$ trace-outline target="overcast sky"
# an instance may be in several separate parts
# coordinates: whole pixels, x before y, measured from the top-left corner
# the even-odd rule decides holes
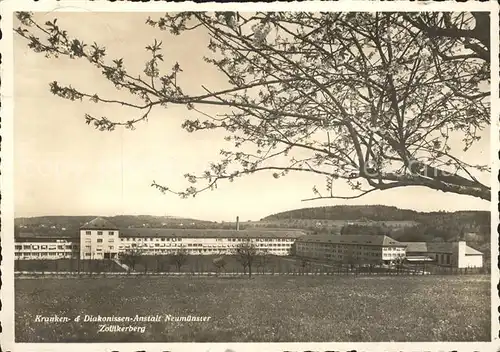
[[[27,49],[26,40],[14,35],[15,69],[15,205],[16,217],[46,215],[96,215],[141,214],[182,216],[211,220],[233,220],[238,214],[242,220],[256,220],[272,213],[303,207],[344,204],[381,204],[423,211],[489,209],[489,203],[472,197],[449,194],[418,187],[371,193],[363,198],[347,201],[332,200],[305,202],[300,200],[313,196],[312,187],[316,184],[323,187],[324,180],[316,175],[294,174],[276,180],[269,174],[257,174],[229,183],[221,183],[216,191],[200,194],[194,199],[181,199],[173,195],[164,195],[150,187],[152,180],[179,189],[188,186],[183,176],[187,172],[202,172],[210,162],[218,160],[223,141],[221,132],[187,133],[179,127],[189,113],[181,106],[154,110],[148,122],[139,124],[135,131],[118,129],[113,132],[101,132],[85,124],[84,113],[126,120],[137,116],[134,110],[88,102],[72,102],[53,96],[48,89],[48,84],[55,80],[104,97],[126,97],[103,79],[100,73],[85,62],[67,59],[48,59]],[[112,58],[124,57],[126,66],[134,73],[142,72],[147,57],[144,48],[156,38],[163,41],[167,68],[177,60],[183,69],[182,85],[196,90],[203,84],[214,89],[223,86],[225,82],[219,73],[201,60],[206,51],[207,38],[200,34],[175,37],[144,24],[147,14],[87,13],[57,13],[59,24],[88,43],[95,41],[106,46],[108,55]],[[489,162],[489,131],[485,131],[484,137],[464,158],[477,164]],[[337,193],[341,195],[352,194],[350,188],[339,183]],[[53,20],[56,14],[37,14],[40,21]],[[483,175],[482,181],[488,183],[488,175]]]

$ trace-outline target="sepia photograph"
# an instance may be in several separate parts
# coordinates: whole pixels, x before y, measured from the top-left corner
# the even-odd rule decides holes
[[[294,9],[289,5],[277,10],[235,5],[215,11],[193,4],[181,11],[120,10],[102,11],[94,4],[86,10],[15,10],[10,14],[12,42],[12,136],[1,136],[11,140],[13,213],[7,216],[2,206],[2,223],[11,222],[12,232],[2,228],[2,257],[13,268],[14,343],[233,343],[490,342],[498,339],[494,283],[498,282],[496,185],[497,123],[491,107],[497,102],[498,66],[498,37],[498,15],[492,7],[417,11],[359,2],[349,10]]]

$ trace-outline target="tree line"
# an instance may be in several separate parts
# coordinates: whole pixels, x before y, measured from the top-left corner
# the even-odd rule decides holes
[[[270,251],[258,248],[254,243],[248,241],[240,243],[233,251],[218,254],[218,256],[212,260],[212,265],[217,273],[225,272],[228,262],[228,257],[234,257],[241,267],[244,274],[248,274],[249,278],[252,276],[252,273],[255,268],[263,268],[270,262]],[[148,256],[154,258],[153,264],[149,261],[144,259],[147,257],[147,252],[140,248],[131,248],[119,254],[119,260],[128,267],[128,272],[135,271],[138,264],[142,264],[143,270],[148,272],[148,265],[155,265],[156,269],[161,271],[165,269],[165,265],[174,265],[177,271],[180,272],[183,266],[187,264],[188,260],[191,256],[186,248],[182,247],[173,251],[165,256]]]

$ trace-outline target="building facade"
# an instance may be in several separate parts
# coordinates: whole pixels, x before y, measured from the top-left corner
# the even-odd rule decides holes
[[[48,259],[71,258],[78,257],[79,251],[78,238],[70,238],[38,237],[32,234],[23,234],[15,239],[14,252],[15,259],[19,260],[40,259]]]
[[[331,261],[342,263],[364,263],[368,264],[375,263],[388,263],[404,257],[406,246],[387,236],[381,235],[309,235],[297,239],[295,246],[295,254],[298,256]]]
[[[85,260],[118,258],[120,253],[135,250],[144,255],[166,255],[181,250],[190,255],[208,255],[231,254],[243,243],[250,243],[255,246],[258,252],[281,256],[290,254],[295,240],[306,233],[301,231],[284,229],[264,230],[257,229],[251,230],[191,229],[139,228],[130,228],[120,229],[110,222],[102,218],[97,218],[81,226],[79,233],[79,237],[70,239],[56,238],[42,238],[34,236],[15,239],[15,251],[16,259],[40,259],[79,258]]]
[[[140,250],[142,253],[152,255],[173,253],[181,249],[188,254],[197,255],[231,254],[243,243],[250,243],[254,245],[258,251],[269,254],[282,256],[290,254],[293,244],[297,238],[305,235],[305,233],[295,230],[275,230],[271,231],[267,230],[207,230],[185,229],[122,229],[120,232],[120,251],[125,251],[135,249]]]
[[[109,221],[102,218],[97,218],[83,225],[80,229],[80,259],[112,259],[118,256],[120,240],[119,235],[119,231],[117,227]]]
[[[399,242],[387,236],[380,235],[306,235],[303,231],[294,229],[254,229],[242,230],[200,229],[132,228],[120,229],[104,218],[97,218],[80,227],[78,238],[37,236],[33,234],[23,234],[16,236],[14,253],[16,259],[42,259],[79,258],[85,260],[118,258],[120,253],[136,250],[143,255],[167,255],[181,250],[190,255],[217,255],[234,253],[239,246],[249,243],[253,245],[259,253],[281,256],[293,254],[298,256],[342,263],[357,263],[376,264],[396,262],[403,258],[408,262],[428,262],[440,265],[461,268],[478,268],[483,266],[483,254],[467,245],[464,241],[446,243],[432,242]]]

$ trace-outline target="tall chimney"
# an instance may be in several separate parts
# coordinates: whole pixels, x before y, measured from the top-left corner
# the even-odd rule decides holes
[[[236,219],[236,231],[239,231],[239,216],[237,216]]]

